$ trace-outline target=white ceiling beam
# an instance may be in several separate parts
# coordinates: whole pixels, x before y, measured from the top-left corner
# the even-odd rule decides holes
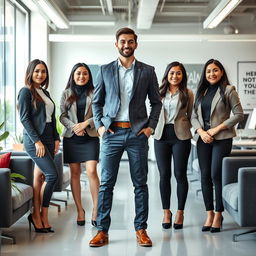
[[[137,25],[137,29],[150,29],[153,21],[154,16],[156,12],[159,0],[140,0],[138,8]]]
[[[110,15],[113,15],[113,9],[112,0],[106,0],[107,8]]]
[[[103,0],[100,0],[100,3],[103,15],[106,15],[105,8],[103,2]]]
[[[244,0],[221,0],[214,10],[213,10],[205,20],[203,23],[204,30],[206,28],[213,28],[217,27],[230,13]]]

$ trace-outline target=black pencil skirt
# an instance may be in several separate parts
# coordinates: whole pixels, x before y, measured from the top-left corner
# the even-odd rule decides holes
[[[63,141],[64,163],[80,163],[85,162],[90,160],[94,160],[98,161],[99,159],[99,138],[97,137],[90,137],[87,133],[83,136],[78,136],[74,134],[71,138],[68,138],[64,137]]]

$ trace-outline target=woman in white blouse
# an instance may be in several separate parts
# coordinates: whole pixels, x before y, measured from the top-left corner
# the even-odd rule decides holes
[[[191,125],[190,121],[194,97],[192,91],[187,88],[187,75],[183,64],[176,61],[169,64],[167,67],[162,80],[162,84],[160,88],[160,93],[163,105],[160,115],[158,124],[155,131],[154,138],[154,146],[157,164],[160,175],[160,184],[159,184],[163,210],[164,214],[162,226],[165,229],[171,228],[172,222],[172,213],[170,209],[171,187],[171,160],[174,159],[174,173],[177,183],[178,208],[174,224],[175,229],[183,229],[184,209],[188,191],[187,170],[187,164],[191,146],[190,139],[193,137],[190,131]]]

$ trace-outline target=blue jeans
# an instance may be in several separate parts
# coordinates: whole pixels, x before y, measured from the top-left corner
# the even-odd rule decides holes
[[[102,170],[101,175],[101,183],[99,191],[97,226],[99,230],[108,231],[111,221],[110,212],[112,207],[113,191],[116,181],[120,162],[123,152],[127,151],[129,161],[131,178],[134,187],[135,201],[135,207],[136,215],[134,221],[135,230],[143,229],[147,229],[148,207],[148,189],[147,185],[148,163],[148,139],[146,135],[142,134],[138,136],[129,128],[122,128],[114,127],[114,134],[107,132],[103,135],[101,153],[101,166]]]

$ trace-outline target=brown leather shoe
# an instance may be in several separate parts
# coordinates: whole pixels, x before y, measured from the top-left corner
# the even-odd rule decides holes
[[[140,246],[146,247],[150,247],[152,246],[152,242],[150,238],[148,236],[145,229],[139,229],[141,230],[137,230],[136,233],[137,241]]]
[[[108,244],[108,234],[106,232],[102,231],[98,231],[97,235],[89,242],[89,246],[92,247],[100,247],[105,245]]]

